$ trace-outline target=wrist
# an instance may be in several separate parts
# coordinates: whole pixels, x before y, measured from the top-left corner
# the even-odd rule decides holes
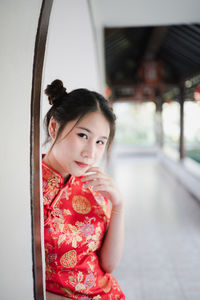
[[[112,205],[112,210],[115,211],[120,211],[118,212],[124,211],[124,206],[123,202],[120,203]]]

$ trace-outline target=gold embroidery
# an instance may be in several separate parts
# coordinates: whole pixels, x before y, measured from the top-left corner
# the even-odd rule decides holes
[[[64,220],[56,217],[54,218],[55,222],[55,228],[57,232],[63,232],[64,228]]]
[[[88,246],[88,254],[90,251],[94,251],[93,252],[97,250],[100,244],[100,242],[98,241],[93,241],[89,242],[87,246]]]
[[[70,224],[68,226],[69,230],[67,229],[66,233],[68,240],[67,239],[66,243],[69,244],[71,243],[73,248],[77,248],[78,244],[76,243],[82,241],[82,238],[80,234],[80,229],[77,228],[77,227]]]
[[[105,276],[101,277],[98,281],[98,284],[101,289],[103,289],[104,292],[107,293],[110,291],[111,287],[112,283],[111,285],[111,281],[108,277],[107,279],[107,276]]]
[[[65,234],[61,234],[59,237],[58,242],[58,248],[60,248],[63,243],[64,243],[66,239],[66,235]]]
[[[81,292],[86,289],[85,284],[84,286],[83,281],[84,277],[82,272],[80,271],[79,270],[78,274],[74,274],[73,276],[69,276],[69,280],[70,284],[74,286],[76,291]]]
[[[63,215],[62,210],[58,208],[54,208],[51,213],[52,216],[63,219]]]
[[[60,262],[63,267],[70,268],[74,267],[77,263],[77,254],[75,250],[71,250],[67,252],[61,257]]]
[[[90,201],[86,198],[82,196],[78,195],[79,196],[74,196],[72,200],[72,206],[74,210],[78,213],[83,214],[88,214],[91,210],[91,205]]]
[[[62,184],[63,184],[63,180],[61,176],[55,172],[49,167],[43,163],[43,185],[44,205],[46,205],[50,204],[52,200],[59,191]]]
[[[61,190],[61,192],[59,194],[58,193],[56,198],[55,201],[52,206],[53,206],[54,209],[56,209],[60,207],[61,204],[62,206],[62,202],[63,194],[65,194],[65,190]]]
[[[96,296],[91,299],[93,300],[97,300],[101,299],[101,296],[99,295]]]
[[[85,289],[85,288],[84,284],[80,283],[79,283],[75,286],[75,290],[80,292]]]
[[[69,209],[65,209],[63,210],[64,216],[71,215],[71,213]]]
[[[46,278],[47,280],[51,280],[54,274],[55,274],[55,270],[51,267],[50,263],[51,259],[53,262],[55,258],[56,260],[56,258],[53,253],[53,255],[51,254],[49,254],[49,252],[48,248],[45,247],[45,257],[46,267],[45,272],[46,270]]]
[[[61,287],[61,289],[65,294],[67,296],[72,296],[73,294],[73,293],[69,288],[65,288]]]

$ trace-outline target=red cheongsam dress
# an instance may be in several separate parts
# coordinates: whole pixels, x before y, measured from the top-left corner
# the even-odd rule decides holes
[[[65,184],[62,175],[51,168],[42,161],[43,185],[44,217],[44,232],[45,248],[46,270],[46,289],[51,292],[73,299],[86,300],[86,299],[103,300],[126,299],[116,280],[112,275],[103,271],[100,266],[99,262],[98,251],[101,247],[102,241],[108,225],[110,214],[110,207],[107,199],[103,197],[100,193],[96,192],[91,189],[84,189],[81,177],[76,177],[72,176]]]

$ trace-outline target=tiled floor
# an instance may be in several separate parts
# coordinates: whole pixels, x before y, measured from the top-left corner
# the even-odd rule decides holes
[[[126,296],[126,300],[200,300],[200,204],[197,200],[193,199],[178,181],[166,170],[161,166],[156,158],[151,156],[133,157],[129,156],[125,157],[116,157],[111,162],[110,172],[119,186],[124,196],[126,209],[126,239],[123,258],[120,265],[114,273],[114,274]]]

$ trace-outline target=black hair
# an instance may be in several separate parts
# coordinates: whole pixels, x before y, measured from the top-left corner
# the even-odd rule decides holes
[[[45,93],[48,97],[49,102],[52,106],[47,113],[44,120],[46,129],[47,137],[45,144],[49,141],[50,137],[48,129],[51,116],[55,119],[60,126],[59,127],[56,138],[54,142],[55,143],[63,130],[66,124],[70,121],[76,120],[76,118],[78,123],[86,114],[93,112],[101,111],[109,123],[110,127],[110,133],[107,146],[109,150],[114,137],[115,131],[115,122],[116,118],[114,113],[107,100],[100,94],[94,91],[89,90],[84,88],[76,89],[68,93],[67,93],[62,81],[58,79],[56,79],[45,89]]]

